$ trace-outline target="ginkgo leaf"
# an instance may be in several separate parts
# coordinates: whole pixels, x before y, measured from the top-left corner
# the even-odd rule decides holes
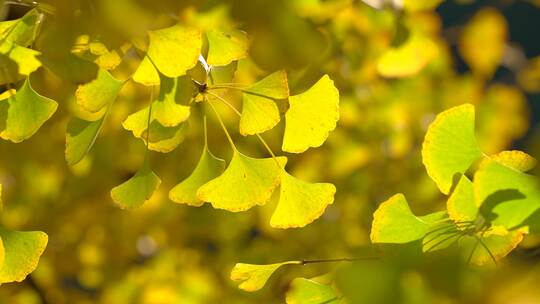
[[[454,182],[454,178],[458,175],[465,173],[470,166],[483,155],[478,145],[475,136],[475,115],[474,106],[469,104],[465,104],[445,111],[438,115],[435,120],[429,127],[424,140],[422,150],[422,158],[428,174],[435,182],[443,194],[448,194]]]
[[[89,121],[75,117],[72,118],[67,125],[66,138],[65,157],[68,165],[73,165],[81,161],[91,148],[95,141],[104,121],[104,116],[97,120],[93,121]]]
[[[464,232],[462,230],[470,228],[473,224],[465,225],[459,225],[451,221],[443,221],[431,225],[422,240],[422,252],[431,252],[444,249],[449,247],[455,244],[459,240],[460,240]]]
[[[287,158],[283,157],[258,159],[245,156],[236,150],[229,165],[221,175],[201,186],[197,192],[197,196],[200,200],[211,203],[214,208],[237,212],[246,210],[256,205],[262,205],[266,203],[271,196],[274,189],[279,185],[281,168],[285,165]],[[279,166],[276,162],[277,159]]]
[[[111,190],[111,196],[114,202],[122,209],[133,209],[142,206],[146,201],[150,199],[152,195],[158,188],[161,182],[160,178],[152,171],[148,159],[145,159],[144,163],[134,176],[125,182]]]
[[[4,248],[4,262],[0,268],[0,283],[14,282],[15,281],[20,282],[24,280],[28,274],[35,270],[38,264],[39,260],[47,245],[48,237],[46,233],[38,231],[28,231],[26,232],[12,231],[0,228],[0,236],[2,240]]]
[[[5,261],[5,248],[3,242],[3,241],[0,236],[0,269],[2,268]]]
[[[495,263],[503,258],[516,248],[519,243],[523,240],[524,233],[520,230],[508,231],[501,227],[494,227],[486,231],[479,235],[471,236],[465,236],[459,240],[459,245],[467,256],[470,262],[477,265],[481,265]]]
[[[243,93],[242,114],[240,119],[239,130],[240,134],[245,135],[252,135],[262,133],[271,129],[278,124],[280,120],[280,116],[278,108],[274,101],[270,99],[256,95],[254,95],[247,93]]]
[[[22,47],[6,40],[0,41],[0,84],[14,83],[35,71],[42,65],[40,60],[38,60],[39,52],[28,48]]]
[[[328,304],[336,304],[340,302],[339,298],[332,286],[304,278],[297,278],[292,281],[289,291],[286,294],[286,304],[319,304],[323,303]]]
[[[373,219],[370,237],[373,243],[406,243],[421,239],[425,236],[429,229],[432,222],[440,217],[440,213],[437,213],[420,217],[415,216],[410,209],[408,204],[403,194],[397,194],[380,204],[378,208],[373,215]]]
[[[6,99],[0,100],[0,137],[17,143],[27,139],[37,132],[40,127],[53,115],[57,108],[57,103],[53,100],[40,95],[34,91],[31,86],[29,78],[27,78],[21,88],[13,95]]]
[[[478,208],[475,203],[474,197],[473,184],[465,175],[462,175],[456,187],[448,199],[447,204],[447,209],[449,216],[453,221],[458,222],[474,221],[476,219],[478,212]]]
[[[246,35],[244,32],[237,30],[230,30],[226,31],[220,30],[208,30],[206,34],[209,46],[207,60],[206,60],[209,65],[216,66],[223,66],[240,59],[246,57],[248,48],[248,40]]]
[[[273,273],[279,268],[284,265],[293,264],[301,264],[301,261],[289,261],[280,263],[273,264],[261,265],[238,263],[232,268],[230,279],[236,282],[240,282],[239,288],[251,292],[256,291],[262,288]]]
[[[286,71],[280,70],[269,75],[255,83],[244,89],[244,92],[247,92],[266,97],[274,99],[286,99],[289,95],[289,90],[287,76]]]
[[[286,126],[283,141],[282,150],[287,152],[300,153],[305,151],[311,147],[318,147],[322,145],[328,136],[329,132],[334,129],[339,118],[339,93],[333,82],[328,75],[324,75],[318,82],[305,92],[289,98],[290,107],[286,114]]]
[[[281,228],[302,227],[312,222],[321,216],[328,205],[333,203],[336,188],[333,184],[325,183],[309,183],[296,178],[281,169],[281,176],[280,195],[278,204],[270,220],[270,226],[277,228]]]
[[[438,55],[438,50],[437,45],[427,37],[425,37],[417,33],[412,33],[406,42],[395,48],[388,49],[379,59],[377,63],[377,70],[380,75],[387,77],[406,77],[417,74],[419,72]]]
[[[216,157],[210,152],[206,146],[205,146],[198,163],[191,175],[173,188],[169,193],[169,198],[176,203],[182,203],[194,206],[201,206],[204,202],[197,197],[197,190],[204,184],[220,175],[223,171],[225,167],[225,161]]]
[[[482,213],[487,220],[491,221],[492,225],[499,225],[509,229],[515,228],[522,224],[527,218],[540,208],[540,190],[538,187],[538,179],[531,175],[518,171],[511,167],[506,166],[493,160],[490,160],[483,163],[481,167],[475,172],[473,185],[476,203],[477,206],[481,206]]]
[[[148,57],[146,55],[142,60],[139,66],[131,78],[136,82],[142,84],[146,86],[159,85],[160,81],[160,77],[159,74]]]
[[[160,77],[160,91],[158,97],[152,106],[152,118],[157,120],[163,127],[173,127],[178,125],[188,119],[190,115],[190,107],[176,103],[182,99],[187,99],[191,98],[191,92],[185,89],[191,87],[190,78],[188,77],[180,77],[176,78]],[[186,97],[180,97],[181,93]]]
[[[199,29],[177,25],[154,31],[149,31],[149,43],[147,55],[159,71],[167,77],[174,78],[185,74],[187,70],[193,67],[196,63],[201,52],[202,42],[201,33]]]
[[[515,169],[522,172],[526,172],[532,170],[536,166],[537,162],[535,158],[524,152],[516,150],[510,151],[503,151],[494,155],[487,157],[478,165],[480,169],[483,165],[491,160],[495,161],[501,164]]]
[[[22,18],[15,20],[5,21],[0,23],[0,39],[4,39],[8,41],[24,47],[28,46],[34,41],[37,31],[38,26],[38,22],[41,22],[42,14],[36,9],[32,9],[25,14]]]
[[[107,105],[113,103],[124,83],[125,82],[115,79],[106,69],[99,69],[96,78],[90,82],[79,86],[78,87],[75,94],[77,103],[86,110],[92,112],[97,112]]]

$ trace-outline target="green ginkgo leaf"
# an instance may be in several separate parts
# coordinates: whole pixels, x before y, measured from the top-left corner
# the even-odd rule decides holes
[[[492,160],[497,162],[508,167],[510,167],[522,172],[527,172],[531,170],[536,166],[537,162],[535,158],[524,152],[516,150],[512,150],[510,151],[503,151],[494,155],[484,158],[480,164],[479,163],[479,168],[483,166],[483,164]]]
[[[448,199],[447,204],[447,209],[449,217],[454,221],[459,223],[460,222],[474,221],[477,217],[478,212],[478,208],[475,203],[474,197],[473,184],[465,175],[462,175],[456,187]]]
[[[193,206],[201,206],[204,202],[197,197],[197,190],[204,184],[220,175],[223,171],[225,167],[225,161],[214,156],[208,149],[206,145],[205,146],[198,163],[191,175],[173,188],[169,193],[169,197],[173,202],[187,204]]]
[[[114,102],[118,94],[124,83],[125,82],[115,79],[106,69],[99,69],[96,78],[88,83],[79,86],[77,89],[75,94],[77,103],[86,110],[92,112],[97,112],[106,106]]]
[[[286,164],[287,158],[283,157],[258,159],[245,156],[236,150],[229,165],[221,175],[203,185],[197,192],[197,197],[204,202],[210,202],[214,208],[237,212],[246,210],[256,205],[262,205],[266,203],[271,196],[274,189],[279,185],[281,168]],[[279,161],[279,165],[275,162]]]
[[[38,25],[42,18],[43,17],[41,13],[39,13],[37,9],[32,9],[25,14],[22,18],[14,20],[0,22],[0,39],[9,41],[18,45],[25,47],[29,46],[35,39],[37,33]]]
[[[266,97],[274,99],[286,99],[289,95],[289,90],[287,76],[286,71],[280,70],[269,75],[255,83],[244,89],[244,92],[247,92]]]
[[[330,285],[324,284],[305,278],[297,278],[292,281],[289,291],[286,294],[286,304],[319,304],[323,303],[328,304],[335,304],[340,303],[340,300],[334,289]]]
[[[230,30],[226,31],[220,30],[208,30],[206,34],[209,46],[207,60],[206,60],[209,65],[216,66],[223,66],[240,59],[246,57],[248,48],[248,40],[246,35],[244,32],[237,30]]]
[[[38,59],[40,52],[20,46],[6,40],[0,40],[0,84],[14,83],[35,71],[43,64]]]
[[[254,95],[247,93],[243,93],[242,114],[240,119],[239,130],[240,134],[244,135],[252,135],[262,133],[271,129],[279,123],[280,119],[279,109],[273,100],[258,95]]]
[[[53,115],[57,108],[57,103],[53,100],[40,95],[34,91],[31,86],[29,78],[27,78],[21,88],[13,95],[5,99],[0,100],[0,137],[17,143],[27,139],[37,132],[40,127]]]
[[[99,119],[94,121],[90,121],[75,117],[72,118],[67,125],[66,138],[65,157],[68,165],[73,165],[81,161],[91,148],[94,143],[103,124],[105,114],[104,116]]]
[[[111,190],[111,196],[114,202],[122,209],[133,209],[142,206],[146,201],[150,199],[152,195],[158,188],[161,182],[160,178],[152,171],[148,159],[146,158],[143,164],[134,176],[125,182]]]
[[[159,74],[148,57],[146,55],[142,60],[139,66],[131,78],[136,82],[142,84],[146,86],[159,85],[160,81],[160,77]]]
[[[195,66],[201,52],[202,42],[201,33],[199,29],[177,25],[154,31],[149,31],[149,44],[147,54],[157,69],[163,74],[168,77],[173,78],[184,75],[186,71]]]
[[[422,217],[418,217],[413,214],[403,194],[396,194],[384,202],[379,205],[378,209],[374,212],[370,238],[373,243],[406,243],[418,240],[423,238],[429,230],[433,220],[439,217],[439,213]]]
[[[448,194],[453,185],[455,177],[465,173],[470,166],[483,155],[478,146],[475,135],[475,113],[474,106],[470,104],[465,104],[450,109],[439,114],[433,123],[429,127],[423,143],[422,152],[422,158],[428,174],[435,182],[443,194]]]
[[[0,283],[15,282],[13,281],[19,282],[23,281],[27,275],[34,271],[38,264],[40,256],[41,256],[45,249],[48,241],[48,237],[46,233],[38,231],[28,231],[26,232],[12,231],[0,228],[0,236],[2,240],[4,249],[4,262],[0,268]]]
[[[243,290],[251,292],[256,291],[262,288],[273,273],[279,268],[284,265],[293,264],[301,264],[301,261],[289,261],[280,263],[273,264],[261,265],[238,263],[232,268],[230,279],[236,282],[240,282],[239,288]]]
[[[157,120],[163,127],[173,127],[178,125],[188,119],[190,115],[190,107],[185,105],[178,104],[177,101],[191,99],[191,92],[187,88],[192,88],[189,77],[180,77],[176,78],[160,77],[160,90],[159,95],[152,107],[152,118]]]
[[[333,203],[336,188],[333,184],[325,183],[309,183],[296,178],[282,170],[280,189],[280,195],[278,204],[270,220],[270,226],[277,228],[283,228],[302,227],[312,222],[321,216],[328,205]]]
[[[487,220],[491,221],[492,225],[499,225],[509,229],[515,228],[522,224],[527,218],[540,208],[540,190],[538,186],[538,179],[531,175],[519,171],[514,168],[506,166],[494,160],[489,160],[482,163],[479,169],[475,172],[473,185],[476,205],[481,207],[482,212]]]
[[[482,265],[491,263],[495,263],[503,258],[516,248],[519,243],[523,240],[524,232],[521,230],[508,231],[501,227],[493,227],[484,232],[474,236],[467,235],[459,239],[459,245],[470,262],[477,265]]]
[[[282,150],[287,152],[300,153],[305,151],[311,147],[318,147],[322,145],[327,138],[330,131],[334,129],[339,118],[339,93],[332,80],[326,74],[318,82],[305,92],[289,98],[290,107],[286,114],[286,126],[283,141]]]

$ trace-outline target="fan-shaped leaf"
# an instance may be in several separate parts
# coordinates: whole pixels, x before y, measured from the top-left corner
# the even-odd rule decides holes
[[[286,124],[282,148],[285,152],[301,153],[311,147],[318,147],[322,145],[328,136],[329,132],[334,129],[339,118],[339,93],[332,80],[326,74],[318,82],[305,92],[301,94],[289,97],[290,107],[286,114]]]
[[[508,167],[514,168],[514,169],[522,172],[526,172],[532,170],[536,166],[537,162],[535,158],[531,156],[524,152],[516,150],[510,151],[503,151],[497,154],[490,156],[486,158],[478,165],[480,169],[485,163],[489,163],[490,159]]]
[[[186,77],[180,77],[176,78],[160,77],[160,91],[158,97],[153,105],[152,112],[153,119],[157,120],[163,127],[174,127],[187,120],[190,115],[190,107],[176,103],[177,101],[184,100],[191,98],[191,92],[186,88],[191,88],[190,78]]]
[[[53,100],[40,95],[34,91],[31,85],[28,77],[20,89],[15,94],[4,99],[0,100],[0,137],[17,143],[27,139],[37,132],[40,127],[53,115],[57,108],[57,103]]]
[[[36,34],[38,22],[41,22],[42,14],[36,9],[32,9],[25,14],[22,18],[15,20],[6,21],[0,22],[0,39],[5,40],[24,47],[28,46],[34,41]]]
[[[184,75],[188,69],[192,68],[196,63],[201,52],[202,41],[201,38],[201,33],[198,29],[179,25],[174,26],[154,31],[149,31],[149,45],[147,54],[159,71],[166,76],[172,78]]]
[[[271,275],[280,267],[284,265],[291,264],[301,264],[301,261],[287,261],[287,262],[272,264],[265,265],[261,265],[238,263],[235,265],[231,272],[231,280],[238,282],[240,282],[239,288],[250,292],[258,290],[262,288],[265,284]]]
[[[286,72],[282,70],[273,73],[269,75],[248,87],[243,91],[274,99],[284,99],[289,96],[289,92],[287,76]]]
[[[439,114],[429,128],[425,137],[422,149],[422,158],[428,174],[435,182],[441,191],[445,194],[449,193],[457,174],[463,174],[478,159],[482,156],[475,137],[474,126],[474,106],[466,104],[449,109]]]
[[[477,217],[478,209],[475,203],[474,196],[473,187],[473,183],[464,175],[462,175],[455,189],[452,193],[447,202],[447,208],[449,216],[453,221],[458,222],[474,221]]]
[[[463,248],[463,252],[467,254],[470,259],[470,262],[477,265],[482,265],[496,262],[503,258],[518,246],[517,245],[523,240],[524,233],[520,230],[508,231],[501,227],[494,227],[481,234],[474,236],[466,236],[460,239],[459,245]]]
[[[31,273],[37,267],[40,257],[44,251],[48,241],[48,236],[44,232],[36,231],[21,232],[17,231],[11,231],[0,227],[0,236],[2,240],[4,248],[4,262],[0,268],[0,283],[14,282],[15,281],[19,282],[25,279],[27,275]]]
[[[221,175],[205,184],[197,190],[197,195],[200,200],[211,203],[214,208],[223,209],[235,212],[244,211],[256,205],[264,205],[270,197],[274,189],[279,185],[280,175],[280,168],[273,158],[256,159],[244,155],[239,152],[235,151],[228,167]],[[287,157],[276,157],[282,168],[287,161]]]
[[[223,171],[225,167],[225,161],[216,157],[210,152],[206,146],[205,146],[198,163],[191,175],[173,188],[169,193],[169,198],[176,203],[184,203],[193,206],[201,206],[204,202],[197,197],[197,190],[204,184],[220,175]]]
[[[114,202],[122,209],[132,209],[140,207],[148,200],[157,189],[161,183],[160,179],[152,170],[147,159],[146,159],[142,166],[135,175],[125,182],[111,190],[111,196]]]
[[[280,120],[280,116],[278,108],[274,101],[270,99],[256,95],[254,95],[247,93],[243,93],[242,115],[240,120],[239,131],[241,135],[251,135],[261,133],[273,128]]]
[[[86,110],[92,112],[97,112],[107,105],[108,105],[114,102],[118,94],[124,83],[125,82],[115,79],[106,69],[99,69],[96,78],[88,83],[79,86],[75,92],[77,103]]]
[[[319,304],[323,303],[328,304],[336,304],[340,302],[339,298],[333,288],[329,285],[323,284],[309,279],[303,278],[298,278],[292,281],[291,286],[289,290],[286,294],[286,304]]]
[[[271,218],[270,224],[272,227],[281,228],[302,227],[312,222],[321,216],[328,205],[333,203],[336,188],[333,184],[325,183],[311,183],[305,182],[296,178],[282,170],[281,178],[280,195],[278,204]]]
[[[236,30],[225,31],[219,30],[208,30],[206,34],[209,46],[207,60],[207,64],[214,66],[224,66],[236,60],[243,58],[247,55],[248,45],[248,40],[246,35],[244,32]]]
[[[91,148],[94,143],[103,124],[105,114],[104,116],[97,120],[93,121],[89,121],[75,117],[70,120],[67,127],[65,155],[68,165],[73,165],[81,161]]]
[[[0,41],[0,84],[14,83],[35,71],[42,65],[38,58],[40,52],[27,48],[19,46],[6,40]]]
[[[131,78],[136,82],[142,84],[146,86],[159,85],[160,81],[159,73],[157,71],[150,60],[146,55],[142,60],[139,66]]]

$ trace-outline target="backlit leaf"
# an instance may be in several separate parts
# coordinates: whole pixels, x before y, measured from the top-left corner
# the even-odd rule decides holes
[[[38,22],[41,22],[43,17],[41,13],[39,13],[37,9],[32,9],[25,14],[22,18],[15,20],[6,21],[0,22],[0,39],[4,39],[20,46],[26,47],[30,45],[34,40],[37,32],[38,26]]]
[[[176,103],[178,101],[191,98],[191,91],[184,88],[191,88],[190,78],[186,77],[172,78],[164,77],[160,77],[160,88],[159,95],[152,107],[152,113],[153,119],[157,120],[163,127],[174,127],[187,120],[190,115],[190,107]],[[187,92],[187,98],[180,95],[182,94],[186,97]]]
[[[206,32],[209,45],[207,60],[207,64],[214,66],[224,66],[236,60],[243,58],[247,55],[248,41],[246,34],[244,32],[236,30],[225,31],[219,30],[210,30]]]
[[[531,156],[524,152],[516,150],[509,151],[503,151],[497,154],[487,157],[480,162],[479,168],[480,168],[491,160],[495,161],[501,164],[515,169],[522,172],[526,172],[532,170],[536,166],[537,162],[535,158]]]
[[[0,101],[0,137],[17,143],[27,139],[37,132],[40,127],[53,115],[57,108],[57,103],[53,100],[40,95],[34,91],[31,86],[29,78],[27,78],[21,88],[13,95]]]
[[[260,290],[266,283],[266,282],[275,271],[280,267],[284,265],[291,264],[302,264],[298,261],[288,261],[286,262],[273,264],[261,265],[238,263],[235,265],[231,272],[231,280],[236,282],[240,282],[239,288],[249,292]]]
[[[336,304],[340,301],[336,293],[333,288],[329,285],[323,284],[309,279],[303,278],[298,278],[292,281],[291,286],[289,290],[286,294],[286,304],[319,304],[323,303],[328,304]]]
[[[477,218],[478,209],[475,203],[474,196],[473,187],[473,183],[464,175],[462,175],[456,187],[449,198],[447,202],[447,208],[449,216],[453,221],[458,222],[473,221]]]
[[[167,77],[174,78],[185,74],[187,70],[193,67],[197,62],[202,47],[201,33],[198,29],[179,25],[173,25],[175,26],[148,32],[150,41],[147,54],[159,71]]]
[[[475,237],[471,236],[466,236],[460,239],[459,245],[463,248],[463,252],[470,258],[470,262],[477,265],[481,265],[493,263],[502,259],[518,246],[517,245],[523,240],[524,233],[520,230],[508,231],[501,227],[497,227],[486,230],[487,231]]]
[[[14,83],[35,71],[42,65],[39,59],[38,61],[39,52],[31,49],[19,46],[6,40],[0,41],[0,84]]]
[[[68,165],[73,165],[81,161],[91,148],[94,143],[103,124],[104,116],[97,120],[93,121],[88,121],[74,116],[69,122],[67,127],[65,155]]]
[[[469,167],[478,159],[483,155],[476,141],[474,125],[475,115],[474,106],[466,104],[449,109],[439,114],[429,128],[425,137],[422,149],[422,158],[428,174],[435,182],[443,194],[448,194],[454,182],[454,178],[466,172]]]
[[[237,212],[246,210],[256,205],[262,205],[266,203],[271,196],[274,189],[279,185],[281,169],[273,158],[256,159],[244,155],[236,150],[229,165],[221,175],[205,184],[197,190],[197,195],[200,200],[211,203],[214,208],[223,209],[230,211]],[[276,157],[282,168],[287,161],[287,157]]]
[[[146,55],[142,60],[132,77],[135,82],[148,86],[159,85],[160,81],[160,77],[159,74],[148,57]]]
[[[287,76],[286,72],[282,70],[273,73],[246,88],[244,91],[258,95],[260,95],[274,99],[284,99],[289,97],[289,92]]]
[[[281,176],[280,195],[278,204],[271,218],[270,225],[276,228],[281,228],[302,227],[312,222],[321,216],[328,205],[333,203],[336,188],[333,184],[325,183],[309,183],[296,178],[282,170]]]
[[[240,121],[239,130],[240,134],[245,135],[250,135],[262,133],[272,128],[279,123],[280,119],[279,109],[273,100],[260,96],[247,93],[243,93],[242,114]]]
[[[142,206],[146,201],[150,199],[152,195],[158,188],[161,182],[160,178],[153,172],[147,158],[135,175],[125,182],[111,190],[111,196],[114,202],[122,209],[133,209]]]
[[[0,227],[0,236],[3,243],[5,256],[4,257],[4,262],[0,268],[0,283],[14,282],[15,281],[20,282],[37,267],[40,257],[44,251],[48,241],[48,236],[44,232],[36,231],[18,232],[20,231],[11,231]]]
[[[118,94],[124,83],[125,82],[115,79],[106,69],[99,69],[98,71],[97,78],[88,83],[79,86],[75,92],[77,103],[89,112],[96,112],[100,110],[105,106],[114,102]]]
[[[201,206],[204,202],[197,197],[197,190],[204,184],[220,175],[223,171],[225,167],[225,161],[216,157],[210,152],[206,146],[205,146],[198,163],[191,175],[173,188],[169,193],[169,198],[176,203],[182,203],[194,206]]]
[[[311,147],[318,147],[322,145],[328,136],[329,132],[334,129],[339,118],[339,93],[332,80],[326,74],[320,80],[304,93],[290,97],[289,100],[290,107],[286,114],[286,126],[283,141],[282,150],[287,152],[300,153],[305,151]]]

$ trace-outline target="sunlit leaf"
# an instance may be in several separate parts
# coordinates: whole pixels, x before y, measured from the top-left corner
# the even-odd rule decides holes
[[[29,78],[27,78],[22,86],[14,95],[0,101],[0,137],[14,142],[20,142],[27,139],[37,132],[40,127],[53,115],[57,108],[57,103],[53,100],[40,95],[31,87]]]
[[[39,59],[38,61],[39,52],[31,49],[19,46],[6,40],[0,41],[0,84],[14,83],[35,71],[42,65]]]
[[[22,18],[15,20],[6,21],[0,22],[0,38],[21,46],[26,47],[30,45],[35,39],[37,32],[38,27],[38,23],[42,21],[42,14],[36,9],[32,9],[25,14]]]
[[[185,74],[187,70],[193,67],[197,62],[201,50],[202,42],[201,33],[198,29],[179,25],[174,26],[154,31],[149,31],[149,45],[147,54],[159,71],[167,77],[174,78]]]
[[[280,195],[278,204],[271,218],[270,223],[271,227],[281,228],[302,227],[312,222],[321,216],[328,205],[333,203],[336,188],[333,184],[325,183],[309,183],[296,178],[282,170],[281,176]]]
[[[459,243],[470,262],[477,265],[491,264],[495,263],[503,258],[516,248],[519,243],[523,240],[524,233],[520,230],[508,231],[501,227],[497,227],[486,230],[487,231],[475,236],[466,236],[460,239]]]
[[[103,124],[104,116],[97,120],[93,121],[89,121],[75,117],[70,120],[67,127],[66,136],[66,140],[65,157],[68,165],[73,165],[81,161],[91,148],[94,143]]]
[[[145,161],[135,175],[125,182],[111,190],[111,196],[114,202],[122,209],[133,209],[142,206],[146,201],[150,199],[152,195],[158,188],[161,182],[160,178],[152,171],[148,159],[145,159]]]
[[[106,69],[99,69],[98,71],[97,78],[88,83],[79,86],[75,92],[77,103],[89,112],[96,112],[100,110],[104,107],[114,102],[118,94],[124,83],[125,82],[115,79]]]
[[[535,158],[524,152],[517,150],[513,150],[509,151],[503,151],[494,155],[487,157],[479,164],[479,168],[488,163],[492,160],[497,162],[508,167],[514,168],[514,169],[522,172],[526,172],[532,170],[536,166],[537,162]]]
[[[323,284],[309,279],[302,278],[298,278],[293,280],[289,290],[286,294],[286,304],[319,304],[323,303],[332,304],[336,304],[340,301],[338,296],[334,290],[330,285]]]
[[[339,118],[339,93],[332,80],[326,74],[320,80],[304,93],[290,97],[289,100],[290,107],[286,114],[286,126],[283,141],[282,150],[287,152],[300,153],[305,151],[311,147],[318,147],[322,145],[327,138],[330,131],[334,129]]]
[[[427,37],[425,37],[417,33],[412,33],[406,42],[395,48],[388,49],[379,59],[377,63],[377,70],[382,76],[389,77],[406,77],[417,74],[419,72],[438,55],[438,50],[437,45]]]
[[[473,187],[473,183],[464,175],[462,175],[456,187],[449,198],[447,202],[447,208],[449,216],[453,221],[458,222],[473,221],[476,219],[478,212],[478,208],[475,203],[474,196]]]
[[[139,66],[133,75],[132,78],[134,81],[147,86],[158,85],[160,84],[160,78],[159,74],[148,57],[146,55],[141,62]]]
[[[246,88],[244,91],[258,95],[275,99],[286,99],[289,95],[289,89],[288,84],[287,75],[285,71],[280,70],[273,73]]]
[[[242,111],[242,115],[240,120],[239,131],[241,135],[251,135],[261,133],[273,128],[274,126],[278,124],[280,120],[280,116],[278,108],[274,101],[270,99],[256,95],[254,95],[247,93],[243,93]]]
[[[474,106],[466,104],[449,109],[439,114],[435,120],[430,126],[425,137],[422,149],[422,158],[428,174],[435,182],[441,191],[445,194],[449,193],[455,178],[466,172],[469,167],[478,159],[482,156],[475,137],[475,116]]]
[[[207,59],[207,64],[214,66],[221,66],[226,65],[236,60],[243,58],[247,55],[248,43],[247,37],[245,33],[237,30],[221,31],[223,30],[208,30],[206,34],[208,41],[209,47]]]
[[[152,107],[152,118],[158,121],[163,127],[174,127],[187,120],[190,115],[190,107],[185,105],[178,104],[177,102],[181,99],[187,99],[191,98],[191,91],[184,88],[191,88],[190,78],[186,77],[172,78],[160,77],[160,88],[159,95],[154,103]],[[183,98],[179,95],[183,94],[185,97],[187,92],[187,97]]]
[[[194,206],[201,206],[204,202],[197,197],[197,190],[204,184],[220,175],[223,171],[225,167],[225,161],[216,157],[210,152],[206,146],[205,146],[198,163],[191,175],[173,188],[169,193],[169,198],[176,203],[182,203]]]
[[[36,231],[21,232],[17,231],[11,231],[0,227],[0,236],[2,240],[5,253],[4,262],[0,268],[0,283],[14,282],[15,281],[19,282],[25,279],[27,275],[31,273],[37,267],[40,257],[44,251],[48,241],[48,236],[44,232]]]
[[[239,288],[250,292],[259,290],[265,285],[267,281],[273,273],[279,268],[284,265],[293,264],[302,264],[298,261],[288,261],[286,262],[273,264],[261,265],[238,263],[234,267],[231,272],[231,280],[238,282],[240,282]]]
[[[244,155],[236,150],[229,165],[221,175],[205,184],[197,190],[197,195],[200,200],[211,203],[214,208],[223,209],[230,211],[237,212],[246,210],[256,205],[262,205],[266,203],[271,196],[272,192],[279,185],[281,168],[286,164],[287,157],[277,157],[280,167],[273,158],[256,159]]]

